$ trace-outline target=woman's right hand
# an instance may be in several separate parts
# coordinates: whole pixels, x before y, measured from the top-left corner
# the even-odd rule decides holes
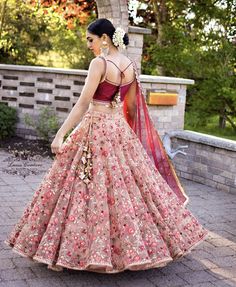
[[[52,153],[55,153],[56,154],[60,152],[60,149],[62,145],[63,141],[63,136],[57,136],[57,134],[51,144],[51,149]]]

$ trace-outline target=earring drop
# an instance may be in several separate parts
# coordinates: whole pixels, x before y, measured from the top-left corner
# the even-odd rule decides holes
[[[104,40],[103,42],[102,40],[102,45],[100,49],[101,50],[101,54],[104,56],[107,56],[109,52],[109,47],[108,43]]]

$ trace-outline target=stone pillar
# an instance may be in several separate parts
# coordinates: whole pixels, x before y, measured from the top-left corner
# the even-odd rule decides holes
[[[99,18],[107,18],[113,22],[114,26],[122,26],[127,32],[128,26],[128,16],[129,18],[128,12],[127,1],[125,0],[98,0],[96,1],[97,5]]]
[[[96,0],[97,5],[99,18],[106,18],[112,21],[115,27],[119,26],[123,28],[129,35],[130,43],[126,52],[127,57],[128,56],[136,62],[139,72],[141,71],[141,64],[143,45],[143,34],[151,34],[151,30],[143,28],[129,26],[129,22],[128,20],[129,16],[128,12],[127,1],[125,0]]]
[[[139,72],[141,72],[141,63],[143,50],[144,34],[151,34],[151,30],[149,29],[138,27],[129,26],[128,28],[129,38],[130,42],[127,49],[127,55],[136,62]]]

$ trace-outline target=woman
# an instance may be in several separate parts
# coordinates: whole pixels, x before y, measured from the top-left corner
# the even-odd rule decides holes
[[[128,44],[128,37],[121,28],[115,29],[111,22],[106,19],[99,19],[89,25],[87,31],[87,46],[97,56],[91,62],[83,90],[78,101],[57,133],[51,145],[52,152],[56,154],[55,160],[15,228],[5,242],[15,251],[36,261],[48,264],[48,268],[61,271],[64,267],[72,269],[108,273],[117,273],[126,269],[141,270],[160,267],[186,254],[206,237],[208,232],[185,207],[188,198],[181,187],[172,166],[167,157],[157,133],[150,119],[142,92],[134,63],[128,58],[119,52],[118,48]],[[63,143],[63,137],[73,128],[73,130]]]

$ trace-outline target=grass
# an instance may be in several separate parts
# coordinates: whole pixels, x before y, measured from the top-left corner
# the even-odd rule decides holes
[[[42,66],[50,67],[61,68],[69,68],[68,62],[64,59],[57,53],[53,51],[48,51],[50,52],[47,52],[38,56],[37,61],[37,65]]]
[[[227,121],[226,126],[224,129],[220,129],[218,126],[218,116],[214,116],[210,118],[209,118],[206,126],[201,126],[195,127],[190,125],[192,124],[186,122],[184,127],[185,129],[194,131],[198,132],[215,136],[232,140],[236,141],[236,133],[228,122]],[[188,117],[190,116],[189,114]]]

